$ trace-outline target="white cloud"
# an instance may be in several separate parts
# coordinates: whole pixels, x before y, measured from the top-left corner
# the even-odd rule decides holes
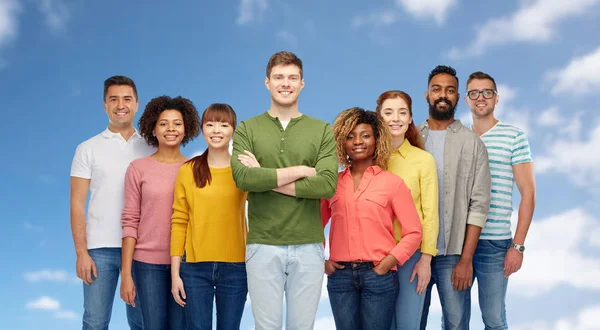
[[[33,231],[37,231],[39,232],[44,230],[44,227],[39,225],[32,224],[31,222],[25,221],[24,224],[25,229]]]
[[[553,321],[537,321],[526,324],[518,325],[510,329],[517,330],[595,330],[600,329],[600,305],[592,306],[583,309],[575,318],[564,318]]]
[[[38,9],[44,16],[44,22],[48,28],[49,27],[52,32],[57,33],[62,33],[65,31],[66,25],[70,19],[70,12],[68,6],[63,3],[62,0],[41,0],[38,5]]]
[[[293,47],[295,47],[298,45],[298,41],[296,36],[291,32],[288,30],[280,30],[282,31],[278,31],[276,35],[277,39],[288,44]]]
[[[42,296],[36,300],[28,302],[26,305],[27,310],[28,309],[32,309],[51,310],[59,310],[60,308],[60,302],[57,300],[47,296]]]
[[[397,5],[401,6],[406,11],[418,19],[425,19],[432,18],[439,24],[444,24],[450,10],[457,5],[458,1],[456,0],[430,0],[426,1],[420,0],[396,0]]]
[[[75,320],[79,319],[79,315],[76,313],[72,311],[68,310],[63,310],[55,313],[55,317],[58,319],[71,320]]]
[[[594,238],[592,234],[600,232],[600,221],[581,208],[575,208],[565,212],[539,220],[535,218],[529,231],[526,244],[527,248],[522,269],[510,277],[510,291],[517,295],[537,296],[547,292],[560,285],[566,285],[580,289],[600,290],[600,283],[595,279],[600,278],[600,258],[586,255],[584,254],[585,242],[591,243]],[[516,224],[516,212],[514,212],[512,221],[513,229]],[[585,272],[580,271],[585,268]]]
[[[322,317],[315,320],[315,323],[313,329],[316,330],[328,330],[335,329],[335,323],[333,317],[327,316],[326,317]]]
[[[535,160],[536,173],[560,173],[565,174],[576,184],[581,186],[595,188],[600,181],[600,173],[598,170],[598,164],[600,164],[600,152],[592,152],[599,150],[600,142],[600,128],[597,124],[592,126],[592,130],[586,140],[584,139],[570,139],[558,138],[549,144],[544,154]],[[566,151],[568,151],[568,157],[564,156]],[[568,127],[567,131],[574,129]]]
[[[21,8],[18,2],[14,0],[0,0],[0,46],[4,45],[16,37],[17,33],[17,21],[16,17]]]
[[[456,59],[482,55],[489,47],[518,42],[523,43],[545,43],[555,39],[557,24],[573,17],[583,15],[600,2],[600,0],[573,0],[569,1],[559,0],[537,0],[533,1],[519,1],[522,5],[518,10],[507,17],[489,19],[483,26],[474,27],[477,32],[473,42],[464,48],[452,48],[448,57]]]
[[[68,280],[68,275],[66,271],[62,270],[55,270],[46,269],[37,271],[25,273],[24,277],[25,277],[26,281],[31,282],[51,281],[56,282],[64,282]]]
[[[558,107],[553,106],[543,111],[542,111],[537,121],[538,124],[545,127],[554,127],[559,125],[561,120],[560,118],[559,111]]]
[[[252,22],[257,19],[261,17],[268,7],[267,0],[241,0],[239,7],[239,12],[237,20],[237,25],[244,25]]]
[[[357,28],[367,25],[378,27],[387,26],[391,25],[396,22],[399,18],[399,13],[394,9],[387,10],[380,10],[358,15],[352,18],[352,27]]]
[[[556,95],[559,94],[571,93],[577,95],[600,92],[600,46],[597,49],[590,53],[582,56],[573,58],[569,64],[561,69],[551,71],[546,74],[546,79],[555,84],[552,89],[552,94]]]

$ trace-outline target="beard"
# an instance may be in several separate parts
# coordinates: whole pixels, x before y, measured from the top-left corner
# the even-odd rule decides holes
[[[445,98],[440,98],[435,100],[433,104],[429,101],[429,114],[433,119],[443,121],[452,119],[454,117],[456,109],[456,104],[452,104],[449,99]],[[437,105],[442,102],[445,102],[448,106],[448,110],[444,111],[438,110]]]

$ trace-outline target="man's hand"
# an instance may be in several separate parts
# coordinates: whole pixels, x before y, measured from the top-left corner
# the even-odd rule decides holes
[[[455,290],[459,290],[459,291],[468,289],[472,285],[473,277],[473,271],[472,260],[465,260],[461,258],[455,267],[452,273],[451,279]]]
[[[121,298],[125,303],[134,307],[136,307],[135,304],[136,289],[135,286],[133,279],[130,275],[126,275],[121,277],[120,296]]]
[[[395,257],[390,254],[389,254],[381,260],[373,269],[373,271],[377,273],[379,275],[383,275],[387,274],[390,270],[391,269],[398,264],[398,262]]]
[[[243,155],[242,153],[238,155],[238,160],[245,166],[249,168],[252,168],[261,167],[260,163],[259,163],[254,155],[249,151],[245,150]]]
[[[508,250],[505,256],[504,267],[504,272],[505,272],[504,276],[508,278],[511,275],[516,272],[521,268],[523,260],[523,254],[519,252],[515,249],[511,247]]]
[[[337,262],[330,260],[326,260],[325,263],[325,271],[326,275],[330,276],[331,275],[338,269],[342,269],[346,267],[345,266],[337,263]]]
[[[84,281],[84,283],[88,285],[92,284],[95,278],[99,277],[98,276],[96,266],[94,262],[90,256],[88,252],[83,252],[77,256],[76,269],[77,277]],[[94,279],[91,279],[93,274]]]
[[[427,254],[422,254],[418,262],[416,263],[409,281],[412,283],[416,275],[418,281],[416,290],[417,294],[423,294],[426,290],[431,278],[431,262],[432,256]]]

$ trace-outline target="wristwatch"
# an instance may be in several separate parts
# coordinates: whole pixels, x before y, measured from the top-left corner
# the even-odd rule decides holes
[[[518,244],[514,243],[512,247],[518,251],[520,253],[524,253],[525,249],[525,246],[523,245]]]

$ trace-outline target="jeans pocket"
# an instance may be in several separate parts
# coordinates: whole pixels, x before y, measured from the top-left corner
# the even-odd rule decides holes
[[[489,245],[494,249],[500,251],[505,251],[509,249],[511,247],[512,243],[512,239],[505,239],[501,240],[487,240]]]
[[[246,255],[245,260],[247,264],[257,252],[260,248],[263,245],[254,243],[252,244],[248,244],[246,247]]]

